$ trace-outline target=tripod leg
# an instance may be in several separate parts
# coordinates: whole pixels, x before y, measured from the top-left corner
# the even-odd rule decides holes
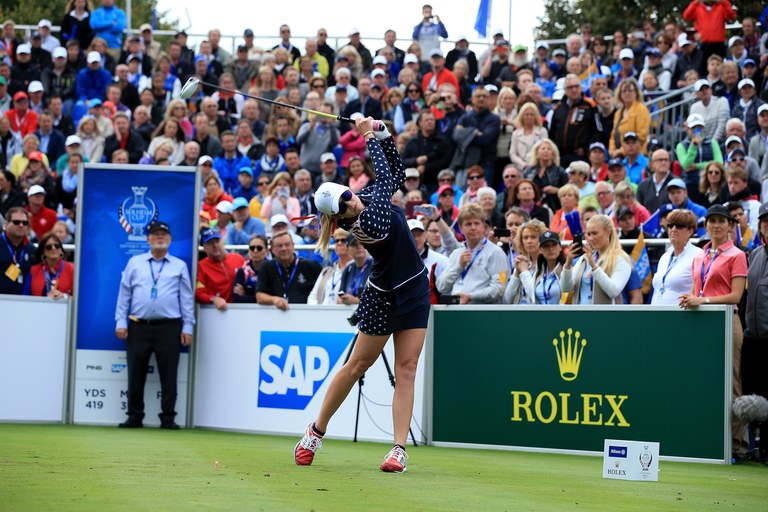
[[[358,391],[357,404],[355,424],[355,428],[354,433],[353,442],[357,442],[357,439],[359,423],[360,410],[362,395],[362,386],[364,385],[364,381],[365,375],[362,375],[358,381]]]
[[[396,380],[393,372],[392,371],[385,353],[386,352],[382,351],[381,355],[391,384],[394,389],[396,386]],[[414,435],[411,427],[409,425],[409,432],[414,446],[418,446],[417,442]]]

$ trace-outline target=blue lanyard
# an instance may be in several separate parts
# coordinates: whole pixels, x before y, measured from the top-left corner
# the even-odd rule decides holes
[[[12,258],[14,264],[20,267],[18,261],[22,260],[25,252],[23,246],[19,254],[19,258],[17,261],[16,255],[5,233],[2,233],[2,236],[5,243]]]
[[[467,266],[462,272],[461,274],[461,278],[464,279],[478,256],[482,251],[486,244],[487,244],[488,240],[489,239],[485,238],[482,244],[479,248],[474,254],[470,262]]]
[[[364,265],[359,271],[359,273],[352,287],[350,287],[350,291],[353,295],[357,297],[360,284],[370,259],[367,259]]]
[[[663,276],[662,281],[661,290],[665,290],[665,282],[667,277],[671,270],[677,262],[682,254],[682,252],[680,256],[676,257],[672,254],[671,254],[669,263],[666,271]]]
[[[288,290],[291,284],[296,272],[298,264],[298,257],[297,257],[294,264],[293,268],[287,283],[285,282],[280,262],[276,262],[278,272],[284,289],[283,298],[288,299]]]
[[[45,280],[44,294],[45,296],[49,292],[54,281],[58,282],[58,280],[63,270],[65,261],[62,259],[60,262],[58,270],[55,276],[51,278],[46,264],[43,268]]]
[[[152,263],[152,259],[148,261],[150,268],[151,276],[153,283],[151,291],[151,297],[153,300],[157,298],[157,285],[166,261],[164,258],[162,261],[159,270],[156,277],[155,276]]]
[[[551,275],[552,279],[547,287],[547,282],[549,274],[548,269],[544,271],[542,287],[545,299],[545,303],[549,305],[550,296],[550,292],[553,285],[557,280],[556,274],[553,271]]]
[[[711,259],[708,267],[707,267],[705,273],[705,259],[711,255],[711,247],[708,251],[704,260],[703,258],[700,272],[701,282],[701,287],[698,296],[702,297],[704,293],[704,287],[712,266],[718,255],[720,254],[718,250],[714,250],[714,255]]]

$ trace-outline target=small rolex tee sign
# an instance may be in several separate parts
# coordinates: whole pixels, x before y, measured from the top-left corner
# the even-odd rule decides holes
[[[606,439],[604,445],[603,478],[627,480],[658,481],[659,443],[655,442],[625,441]]]

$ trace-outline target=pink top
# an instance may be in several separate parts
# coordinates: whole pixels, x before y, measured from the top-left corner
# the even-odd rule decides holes
[[[747,277],[747,261],[745,253],[734,246],[733,242],[729,240],[718,248],[714,253],[710,250],[711,242],[706,245],[701,253],[694,258],[692,265],[692,275],[694,282],[693,294],[697,296],[710,297],[728,295],[732,290],[732,277]],[[704,277],[703,295],[701,294],[702,288],[702,274]],[[714,262],[711,261],[714,255]]]

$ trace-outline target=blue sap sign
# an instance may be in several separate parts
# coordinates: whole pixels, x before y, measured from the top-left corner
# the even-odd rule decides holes
[[[344,353],[351,340],[351,335],[344,333],[330,333],[262,331],[259,370],[258,406],[265,408],[292,409],[304,410]]]

